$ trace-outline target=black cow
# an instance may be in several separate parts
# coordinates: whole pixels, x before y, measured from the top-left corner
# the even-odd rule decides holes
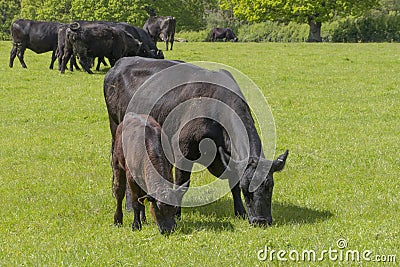
[[[142,43],[141,47],[137,55],[139,56],[160,59],[165,59],[162,51],[157,49],[155,44],[149,34],[141,28],[133,26],[127,23],[123,22],[103,22],[98,23],[103,23],[108,25],[125,31],[130,34],[136,39]],[[100,65],[100,63],[104,62],[104,58],[102,62],[100,57],[96,69],[98,72]]]
[[[221,39],[227,41],[234,40],[232,41],[236,42],[239,40],[230,28],[213,28],[210,33],[210,39],[212,42],[218,40],[216,39]]]
[[[138,38],[134,37],[137,39],[142,42],[143,50],[146,51],[151,51],[145,54],[142,56],[146,57],[160,59],[164,59],[164,55],[162,51],[157,48],[156,44],[151,37],[147,31],[146,31],[142,28],[138,27],[134,27],[138,34]]]
[[[59,65],[59,69],[63,74],[66,67],[67,66],[63,66],[63,58],[66,50],[68,51],[67,54],[71,55],[69,60],[68,57],[68,60],[64,60],[64,64],[68,64],[68,61],[71,60],[70,65],[70,71],[73,71],[74,66],[77,70],[81,70],[80,69],[76,61],[76,59],[74,55],[73,57],[72,44],[67,40],[66,35],[66,30],[68,26],[69,25],[64,25],[58,28],[58,43],[57,54]]]
[[[169,16],[152,16],[148,18],[143,27],[143,29],[149,33],[149,35],[153,38],[155,45],[157,42],[158,38],[159,38],[166,43],[166,50],[168,50],[168,42],[172,43],[171,44],[171,48],[170,48],[172,51],[174,41],[175,29],[176,25],[176,21],[175,17]]]
[[[79,61],[85,71],[91,74],[93,73],[90,69],[93,63],[93,58],[98,57],[107,57],[109,60],[112,67],[117,60],[125,56],[133,56],[138,55],[141,45],[142,44],[131,35],[125,31],[108,25],[104,23],[92,22],[88,22],[81,25],[79,22],[74,22],[69,25],[66,31],[68,41],[72,44],[73,52],[79,59]],[[62,65],[65,66],[64,59]],[[63,56],[67,59],[66,55]]]
[[[256,129],[250,110],[236,82],[228,71],[211,72],[189,64],[174,61],[146,59],[138,57],[122,58],[106,75],[104,81],[104,94],[109,116],[111,133],[114,141],[117,126],[122,120],[126,112],[145,113],[151,106],[150,114],[163,128],[172,144],[179,144],[179,148],[184,158],[175,158],[175,184],[181,185],[189,181],[193,163],[184,160],[185,158],[194,161],[200,159],[199,163],[203,164],[202,157],[207,151],[200,152],[199,145],[203,139],[211,139],[218,149],[215,156],[207,166],[209,171],[215,176],[223,178],[222,174],[229,179],[233,199],[235,215],[246,217],[246,212],[241,199],[240,189],[243,192],[248,210],[248,219],[251,224],[268,225],[272,224],[271,207],[272,190],[274,185],[273,173],[283,169],[288,155],[288,150],[274,161],[266,160],[263,155],[261,141]],[[174,113],[176,117],[171,119],[176,125],[163,125],[169,113],[181,104],[191,100],[202,101],[213,98],[217,104],[213,106],[192,105],[192,110],[189,105],[183,112]],[[237,122],[233,113],[237,115],[245,126],[249,141],[249,148],[245,147],[239,138],[240,133],[234,137],[228,135],[225,127],[236,129]],[[188,117],[209,112],[224,121],[223,128],[219,122],[207,118],[198,118],[187,121]],[[170,83],[183,75],[187,79],[188,83],[180,83],[180,77],[176,85],[171,87],[170,91],[162,91]],[[235,111],[228,113],[218,112],[218,106],[224,103]],[[218,85],[218,81],[225,81],[230,87]],[[248,148],[248,160],[241,154]],[[140,101],[130,102],[135,93],[135,99]],[[199,82],[211,79],[215,82]],[[261,185],[257,186],[257,181],[261,181]],[[235,160],[230,156],[237,155]],[[245,169],[243,173],[239,173],[241,169]],[[180,216],[180,208],[176,215]],[[243,157],[245,161],[239,162]],[[182,129],[177,133],[177,129]]]
[[[38,54],[47,52],[52,51],[52,56],[50,65],[49,69],[53,69],[56,58],[58,31],[59,27],[63,25],[63,24],[56,22],[47,22],[28,20],[22,19],[17,19],[12,23],[11,30],[13,42],[13,47],[10,53],[10,58],[9,67],[12,68],[15,57],[17,56],[23,68],[27,68],[27,67],[24,61],[24,53],[27,48]]]
[[[138,27],[136,27],[124,22],[106,22],[102,21],[101,23],[123,30],[131,35],[136,39],[142,43],[141,47],[137,55],[139,56],[153,58],[163,59],[164,57],[162,51],[157,49],[156,45],[152,39],[147,32],[142,29]]]

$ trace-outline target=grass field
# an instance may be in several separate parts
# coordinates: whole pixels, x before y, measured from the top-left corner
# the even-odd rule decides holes
[[[102,86],[107,67],[93,75],[77,71],[60,75],[58,71],[48,69],[50,54],[37,55],[27,50],[25,58],[28,69],[22,69],[17,59],[12,70],[8,66],[11,42],[0,42],[0,118],[1,124],[0,167],[0,266],[261,266],[294,264],[298,251],[300,265],[372,265],[380,260],[399,262],[400,170],[400,44],[336,44],[176,43],[174,51],[164,52],[167,59],[215,61],[232,66],[250,77],[263,91],[268,101],[275,119],[277,136],[277,154],[289,148],[291,152],[284,171],[275,175],[275,186],[272,205],[274,225],[267,229],[252,227],[246,222],[233,216],[233,203],[229,194],[212,204],[202,207],[184,209],[177,231],[168,237],[161,236],[152,220],[139,232],[132,232],[130,224],[134,215],[125,213],[123,228],[113,227],[115,204],[111,191],[110,136]],[[311,250],[316,252],[316,261],[301,260],[302,253]],[[359,252],[361,263],[343,255]],[[336,242],[342,238],[348,245],[341,250]],[[281,258],[286,258],[287,262],[278,260],[279,249]]]

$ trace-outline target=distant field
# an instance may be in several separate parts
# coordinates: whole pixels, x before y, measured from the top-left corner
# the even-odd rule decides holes
[[[353,258],[358,252],[363,265],[368,265],[380,260],[399,262],[400,172],[400,44],[338,44],[212,43],[176,43],[173,51],[165,51],[166,58],[190,61],[214,61],[234,67],[250,77],[262,90],[271,108],[275,120],[277,136],[277,154],[289,148],[291,153],[284,171],[275,175],[275,186],[272,205],[274,225],[266,229],[251,227],[247,222],[233,216],[233,203],[229,194],[212,204],[202,207],[184,209],[177,231],[168,237],[161,236],[152,220],[139,232],[131,232],[132,213],[125,213],[123,228],[113,227],[115,204],[111,189],[110,142],[107,113],[103,97],[103,79],[108,67],[92,75],[77,71],[62,75],[56,70],[49,70],[50,53],[39,55],[27,50],[25,59],[28,69],[22,69],[17,58],[12,69],[8,67],[11,42],[0,42],[0,123],[0,266],[261,266],[294,264],[297,254],[300,265],[360,265]],[[302,252],[316,251],[316,259],[302,259]],[[288,262],[281,262],[277,255],[281,249],[280,257],[286,258]]]

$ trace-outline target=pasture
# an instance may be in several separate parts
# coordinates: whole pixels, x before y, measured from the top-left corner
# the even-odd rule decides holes
[[[235,68],[247,75],[261,88],[271,108],[275,120],[277,136],[276,154],[291,149],[285,170],[276,174],[272,208],[274,226],[265,229],[250,226],[247,222],[233,216],[233,204],[230,193],[213,204],[202,207],[184,209],[176,232],[168,237],[161,236],[148,212],[149,223],[139,232],[131,232],[132,213],[124,213],[124,225],[120,228],[112,226],[115,204],[111,189],[110,136],[106,107],[103,96],[103,80],[107,67],[93,75],[78,71],[61,74],[56,70],[49,70],[50,53],[39,55],[27,50],[24,58],[29,69],[22,69],[17,59],[12,70],[8,66],[11,42],[0,42],[0,119],[1,123],[0,170],[0,266],[261,266],[294,264],[297,250],[301,265],[360,265],[344,256],[349,251],[359,251],[362,265],[368,265],[387,258],[399,262],[400,173],[400,44],[354,44],[196,43],[175,43],[173,51],[164,51],[166,59],[215,61]],[[316,260],[300,260],[303,250],[316,252]],[[337,242],[340,238],[348,244],[345,248],[339,249]],[[369,262],[361,257],[364,251],[371,251]],[[323,250],[336,250],[331,259]],[[280,261],[277,254],[281,250],[281,255],[287,262]],[[199,174],[191,179],[203,179]]]

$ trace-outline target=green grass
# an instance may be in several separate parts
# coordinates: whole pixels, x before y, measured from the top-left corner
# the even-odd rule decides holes
[[[396,255],[399,263],[400,171],[400,44],[359,44],[191,43],[176,43],[173,51],[164,52],[167,59],[214,61],[232,66],[247,75],[263,90],[274,115],[277,135],[277,154],[288,148],[291,152],[284,172],[275,175],[275,188],[273,198],[274,226],[266,229],[251,227],[248,223],[233,216],[233,205],[230,194],[212,204],[202,207],[184,209],[177,231],[168,237],[160,236],[152,219],[140,232],[132,232],[130,225],[134,215],[125,212],[123,228],[113,227],[115,203],[111,193],[110,136],[102,86],[106,68],[92,75],[77,71],[60,75],[58,71],[48,69],[50,54],[37,55],[28,50],[25,59],[28,69],[22,69],[17,59],[12,70],[7,66],[11,42],[0,42],[0,97],[1,101],[0,186],[0,266],[249,266],[286,265],[293,262],[266,261],[257,260],[257,252],[266,246],[274,250],[317,250],[338,249],[336,243],[339,238],[347,239],[349,250],[372,250],[374,255]],[[350,262],[330,261],[327,256],[323,262],[302,262],[301,265],[346,265]]]

